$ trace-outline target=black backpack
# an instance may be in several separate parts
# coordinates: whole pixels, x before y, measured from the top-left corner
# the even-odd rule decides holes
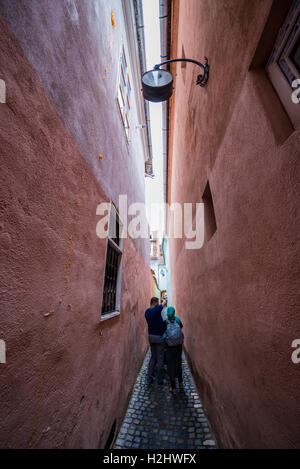
[[[171,347],[179,345],[182,345],[184,340],[184,336],[180,326],[175,319],[173,322],[168,320],[167,322],[166,335],[167,333],[166,341],[167,345]]]

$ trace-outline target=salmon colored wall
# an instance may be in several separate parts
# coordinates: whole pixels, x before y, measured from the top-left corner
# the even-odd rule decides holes
[[[137,373],[146,350],[146,327],[143,313],[148,305],[151,294],[150,270],[130,239],[124,241],[121,311],[121,316],[101,323],[100,319],[106,243],[96,236],[96,206],[107,199],[39,82],[34,71],[4,21],[0,20],[0,62],[6,66],[0,70],[7,87],[7,104],[0,104],[1,192],[0,233],[1,259],[1,313],[0,338],[6,341],[7,353],[7,364],[1,364],[0,399],[1,403],[0,446],[4,448],[30,447],[91,448],[104,447],[115,418],[118,426],[125,409]]]
[[[299,201],[299,170],[300,134],[293,129],[277,96],[262,69],[249,70],[270,10],[272,1],[244,1],[192,0],[188,2],[175,0],[173,13],[172,57],[180,57],[183,43],[186,57],[201,60],[207,54],[211,67],[210,81],[206,89],[195,86],[198,68],[187,63],[185,85],[180,63],[172,68],[176,77],[174,94],[171,103],[171,122],[169,192],[170,202],[199,202],[209,179],[216,214],[217,232],[199,251],[185,251],[182,240],[171,240],[172,301],[184,323],[186,351],[204,398],[204,402],[221,446],[243,448],[300,447],[300,413],[299,402],[300,366],[291,363],[292,341],[300,336],[299,305]]]
[[[143,142],[146,130],[140,130],[135,127],[146,119],[142,111],[144,107],[141,97],[138,58],[136,65],[134,58],[138,53],[130,44],[127,31],[134,28],[134,23],[126,25],[122,0],[95,0],[91,1],[71,0],[33,0],[22,2],[18,0],[0,0],[0,14],[10,29],[36,74],[49,99],[83,157],[87,161],[92,172],[106,195],[119,207],[119,194],[126,194],[128,198],[128,205],[138,202],[145,203],[145,160],[146,146]],[[130,103],[130,139],[127,141],[117,98],[121,49],[124,45],[132,88]],[[148,264],[150,250],[144,240],[134,239],[137,250]],[[115,28],[111,22],[111,11],[115,13]],[[99,153],[104,157],[101,161],[98,157]]]

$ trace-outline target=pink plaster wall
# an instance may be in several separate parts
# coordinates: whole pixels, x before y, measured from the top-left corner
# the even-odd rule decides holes
[[[172,68],[176,75],[175,92],[171,104],[171,124],[169,198],[170,202],[199,202],[209,179],[215,208],[217,232],[199,251],[185,251],[182,240],[171,240],[172,301],[184,323],[186,350],[204,399],[205,405],[221,446],[229,448],[300,448],[300,411],[299,402],[300,366],[291,363],[292,341],[300,336],[299,305],[299,230],[299,170],[300,136],[292,127],[277,96],[262,69],[249,70],[271,7],[272,1],[242,1],[192,0],[188,2],[178,0],[174,2],[173,19],[172,57],[180,57],[183,43],[186,57],[200,59],[207,55],[212,66],[209,86],[205,89],[195,86],[197,67],[187,65],[185,85],[180,64]]]
[[[7,365],[0,364],[0,447],[5,448],[50,447],[69,448],[95,448],[104,446],[114,420],[119,424],[146,349],[146,330],[143,312],[148,305],[150,294],[150,270],[130,239],[124,242],[121,312],[119,317],[100,323],[105,254],[105,241],[96,237],[96,206],[107,198],[47,96],[30,64],[4,21],[0,18],[0,52],[1,74],[7,85],[7,104],[0,104],[1,194],[0,230],[1,264],[1,309],[0,338],[7,342]],[[73,223],[74,212],[78,213],[77,223]],[[67,246],[70,234],[73,242]],[[65,266],[70,258],[70,268]],[[81,189],[83,173],[85,180]]]
[[[67,0],[33,0],[22,2],[18,0],[0,0],[0,13],[16,39],[34,70],[51,103],[64,123],[73,140],[104,192],[118,208],[120,194],[127,194],[128,204],[145,201],[145,149],[142,144],[142,136],[147,130],[137,130],[136,125],[144,122],[145,117],[138,114],[137,100],[141,98],[140,83],[132,58],[136,52],[129,47],[122,3],[120,0]],[[117,100],[117,95],[121,47],[125,46],[132,88],[130,104],[130,142],[127,141]],[[150,250],[143,240],[136,239],[134,242],[141,256],[148,262]],[[115,13],[116,28],[111,25],[111,10]],[[98,154],[103,154],[103,160],[99,163]]]

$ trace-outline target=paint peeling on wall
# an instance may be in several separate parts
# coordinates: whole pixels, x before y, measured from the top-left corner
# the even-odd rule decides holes
[[[77,8],[74,0],[66,0],[66,5],[69,15],[70,19],[72,23],[79,24],[79,16]]]
[[[4,80],[0,79],[0,103],[6,103],[6,85]]]
[[[116,26],[115,18],[115,14],[112,10],[111,15],[111,22],[114,29]]]

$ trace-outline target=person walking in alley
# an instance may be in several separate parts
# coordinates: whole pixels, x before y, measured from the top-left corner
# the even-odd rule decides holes
[[[175,315],[175,308],[170,305],[167,309],[167,322],[166,331],[164,335],[166,342],[166,353],[167,369],[168,375],[170,379],[171,385],[170,391],[175,395],[176,393],[176,384],[175,380],[178,379],[180,386],[182,383],[182,347],[184,336],[182,331],[183,325],[179,317]]]
[[[145,312],[145,317],[148,324],[149,342],[151,350],[151,356],[148,368],[148,384],[152,383],[154,379],[154,372],[156,364],[157,366],[157,374],[158,384],[163,384],[163,368],[164,346],[165,346],[164,342],[163,335],[166,329],[166,322],[162,318],[161,313],[166,304],[165,300],[159,305],[159,298],[153,297],[150,302],[150,307]]]

